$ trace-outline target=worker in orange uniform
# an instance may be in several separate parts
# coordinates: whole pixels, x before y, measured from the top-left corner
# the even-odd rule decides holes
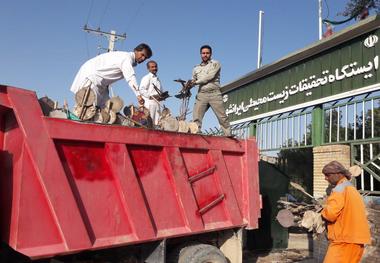
[[[327,225],[329,244],[327,253],[324,259],[324,263],[350,263],[359,262],[363,254],[364,248],[364,244],[370,244],[371,240],[370,231],[363,200],[359,193],[349,180],[351,179],[351,174],[340,162],[333,161],[325,165],[322,171],[326,179],[333,187],[332,192],[328,198],[325,206],[321,213],[323,218],[327,221]]]

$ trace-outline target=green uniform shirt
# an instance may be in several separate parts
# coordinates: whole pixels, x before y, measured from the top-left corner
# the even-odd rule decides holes
[[[215,60],[210,60],[205,64],[201,63],[201,64],[194,67],[192,74],[192,78],[195,82],[196,85],[199,85],[199,92],[206,92],[213,91],[217,89],[220,89],[220,74],[221,66],[219,62]]]

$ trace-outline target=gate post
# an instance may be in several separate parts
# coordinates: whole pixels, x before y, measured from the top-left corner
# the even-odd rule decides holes
[[[350,146],[341,144],[334,145],[326,145],[315,147],[313,149],[313,196],[317,198],[326,195],[326,188],[329,186],[323,175],[322,172],[323,167],[329,162],[335,160],[341,163],[347,168],[351,167],[350,166]]]

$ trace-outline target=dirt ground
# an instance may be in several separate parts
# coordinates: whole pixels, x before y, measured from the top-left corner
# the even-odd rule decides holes
[[[307,250],[291,249],[285,250],[273,250],[268,252],[262,251],[246,251],[244,254],[244,259],[243,263],[285,263],[296,262],[311,263],[315,262],[312,257],[311,251]]]

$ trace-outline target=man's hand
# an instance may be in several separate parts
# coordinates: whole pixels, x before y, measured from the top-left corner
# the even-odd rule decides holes
[[[191,79],[192,80],[188,80],[185,85],[187,88],[188,89],[193,88],[191,87],[195,86],[195,80]]]
[[[137,96],[138,104],[141,106],[143,106],[145,102],[145,101],[141,95],[139,95]]]
[[[182,99],[188,97],[192,96],[191,95],[190,89],[195,85],[195,80],[191,79],[192,80],[185,81],[181,79],[179,79],[174,81],[179,82],[180,82],[182,86],[182,88],[178,94],[174,96],[177,97],[175,98]]]

